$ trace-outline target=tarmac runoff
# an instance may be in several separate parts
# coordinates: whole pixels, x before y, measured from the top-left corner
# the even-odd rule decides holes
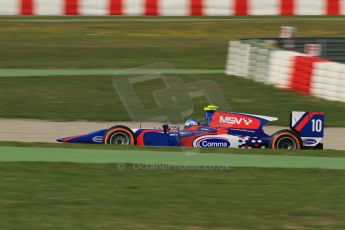
[[[332,169],[345,169],[345,158],[329,157],[278,156],[266,155],[215,154],[200,153],[188,149],[181,152],[165,152],[133,150],[129,151],[117,150],[81,149],[57,148],[4,147],[0,147],[0,161],[7,162],[62,162],[85,163],[109,163],[124,164],[128,163],[135,164],[147,164],[159,167],[162,165],[171,166],[170,169],[190,169],[194,167],[204,166],[209,169],[215,167],[233,167],[249,167],[272,168],[309,168]],[[160,127],[162,124],[154,123],[122,122],[88,122],[84,121],[64,122],[59,122],[19,119],[0,119],[0,141],[48,142],[55,142],[56,138],[70,136],[110,127],[116,124],[121,124],[133,128],[141,127],[145,128]],[[332,149],[345,150],[345,145],[342,139],[345,129],[343,128],[326,128],[325,148]],[[269,126],[265,128],[267,133],[272,133],[285,127]],[[120,165],[120,168],[125,166]]]
[[[157,128],[161,127],[161,123],[143,122],[144,123],[136,122],[93,122],[83,121],[63,122],[59,122],[25,119],[0,119],[0,141],[12,141],[35,142],[43,142],[54,143],[57,138],[65,137],[87,133],[101,129],[105,129],[117,125],[124,125],[133,128]],[[324,145],[325,149],[345,150],[345,142],[343,137],[345,136],[345,128],[326,128],[325,131]],[[269,135],[279,130],[287,127],[271,126],[267,126],[263,128]]]

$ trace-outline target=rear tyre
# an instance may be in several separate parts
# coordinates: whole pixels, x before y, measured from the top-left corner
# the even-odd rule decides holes
[[[270,143],[269,147],[273,149],[277,149],[296,150],[300,150],[302,141],[301,140],[296,133],[290,130],[282,130],[273,134]]]
[[[132,130],[125,126],[118,125],[110,128],[108,130],[104,136],[104,144],[119,145],[136,145],[135,136]]]

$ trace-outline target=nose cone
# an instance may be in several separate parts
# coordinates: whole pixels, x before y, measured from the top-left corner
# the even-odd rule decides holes
[[[81,137],[79,136],[72,136],[70,137],[59,138],[55,140],[58,142],[65,142],[63,143],[70,142],[75,142],[76,138]]]
[[[66,138],[59,138],[55,140],[58,142],[65,142],[64,139]]]

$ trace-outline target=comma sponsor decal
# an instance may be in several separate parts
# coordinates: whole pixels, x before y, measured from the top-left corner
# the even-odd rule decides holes
[[[211,148],[225,148],[230,147],[230,143],[228,139],[220,137],[200,137],[202,138],[198,138],[192,142],[194,147]]]
[[[102,143],[103,141],[103,136],[96,136],[92,138],[93,142],[98,143]]]

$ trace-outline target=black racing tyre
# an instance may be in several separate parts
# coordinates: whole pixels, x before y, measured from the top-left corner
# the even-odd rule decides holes
[[[105,133],[104,138],[104,144],[119,145],[135,145],[136,143],[136,139],[134,134],[132,130],[129,128],[125,126],[119,125],[109,128],[108,131]]]
[[[273,134],[270,142],[269,147],[273,149],[277,149],[296,150],[300,150],[302,147],[302,142],[300,137],[294,132],[290,130],[281,130]]]
[[[323,150],[324,146],[323,148],[323,143],[319,143],[315,146],[304,146],[303,149],[308,149],[308,150],[312,149],[317,150]]]
[[[318,143],[314,148],[314,149],[318,149],[323,150],[324,146],[323,147],[323,143]]]

